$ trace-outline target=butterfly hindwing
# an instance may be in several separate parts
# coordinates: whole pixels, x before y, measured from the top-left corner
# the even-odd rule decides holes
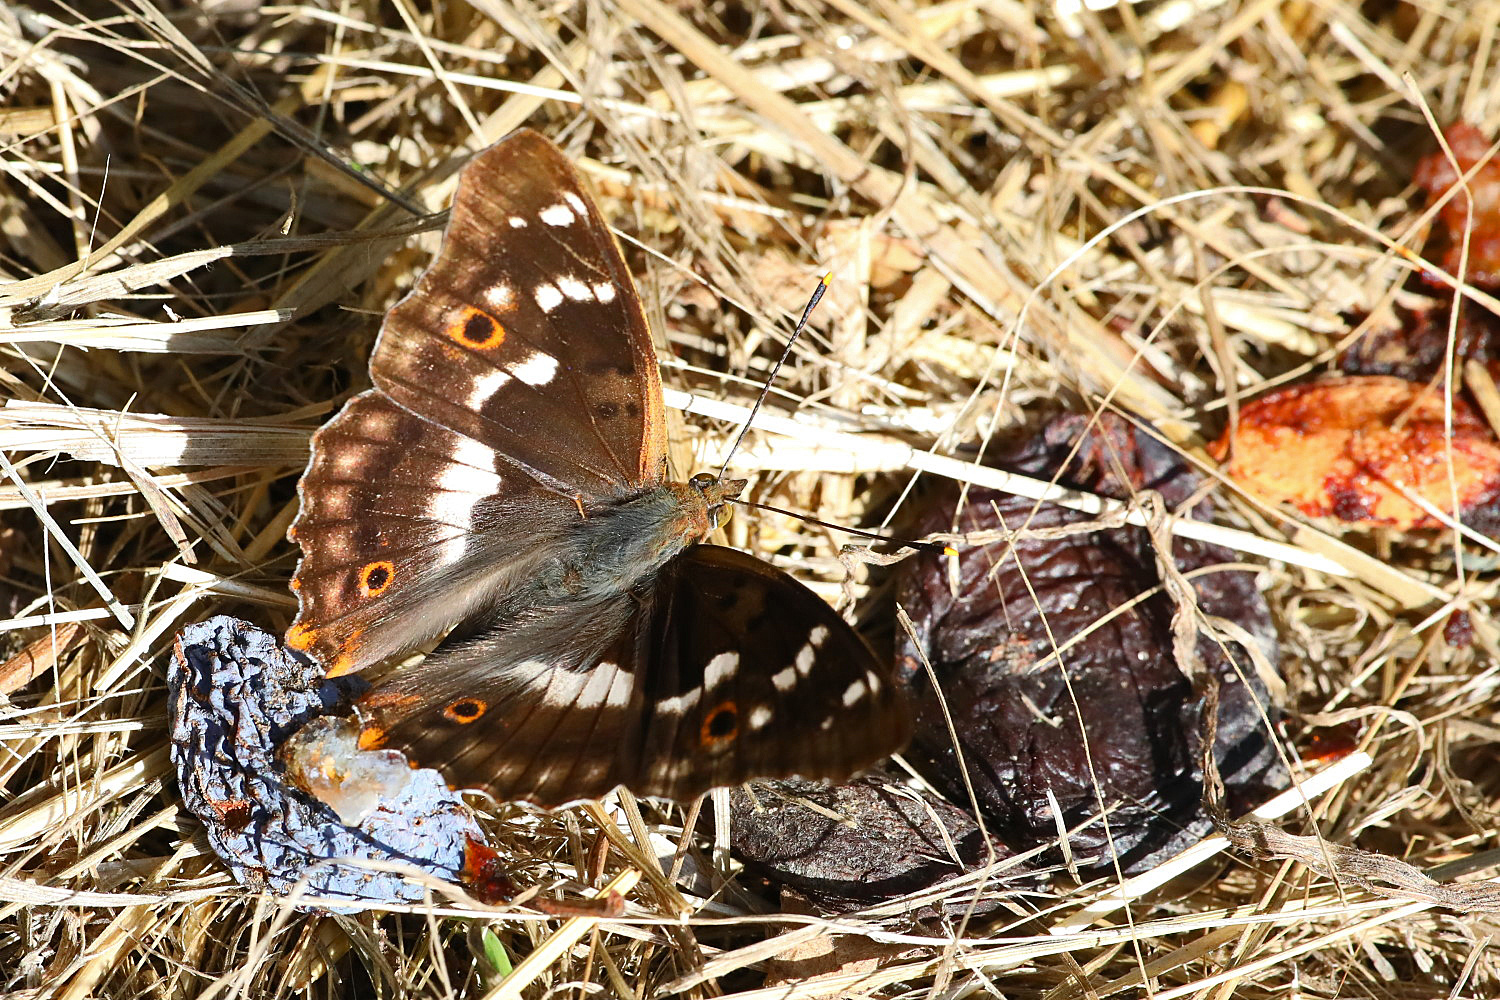
[[[698,545],[674,560],[648,591],[556,615],[522,630],[499,632],[438,653],[417,677],[395,681],[364,699],[362,707],[382,746],[400,749],[421,766],[439,766],[454,787],[481,789],[501,801],[525,800],[549,807],[601,796],[620,784],[641,795],[683,799],[757,777],[799,776],[841,779],[871,765],[905,744],[909,727],[902,690],[849,625],[805,586],[756,558],[723,547]],[[473,738],[472,727],[483,725],[486,739]]]
[[[441,250],[412,293],[390,311],[370,362],[372,379],[391,399],[483,444],[563,493],[588,497],[618,493],[663,478],[665,447],[658,368],[639,298],[613,238],[567,158],[541,135],[523,131],[477,155],[463,171]]]
[[[527,801],[549,807],[602,796],[620,784],[634,785],[644,693],[639,681],[640,645],[650,608],[626,594],[617,598],[539,620],[531,641],[510,631],[482,635],[438,651],[418,673],[395,677],[358,704],[366,741],[399,750],[419,766],[438,767],[453,787],[478,789],[501,801]]]
[[[631,788],[641,794],[680,799],[756,777],[802,777],[841,780],[897,751],[908,739],[909,725],[904,693],[891,671],[837,613],[801,583],[762,560],[731,548],[699,544],[685,552],[662,572],[649,646],[653,660],[644,675],[648,689],[641,744],[647,752]]]

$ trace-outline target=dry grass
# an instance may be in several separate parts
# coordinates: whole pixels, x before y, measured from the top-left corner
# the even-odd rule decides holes
[[[523,123],[544,129],[579,158],[623,234],[664,347],[671,404],[722,407],[677,421],[678,469],[714,468],[778,341],[773,332],[826,268],[837,276],[829,301],[773,401],[800,400],[791,439],[772,414],[736,462],[756,497],[843,523],[865,523],[915,475],[973,475],[949,460],[961,444],[1053,411],[1114,409],[1152,422],[1196,460],[1243,398],[1330,366],[1335,351],[1403,292],[1421,222],[1406,180],[1438,121],[1500,122],[1494,3],[1171,0],[1062,16],[1073,4],[1018,0],[672,5],[653,0],[285,5],[239,0],[163,6],[129,1],[77,9],[44,3],[0,10],[0,236],[1,613],[5,647],[0,872],[0,988],[22,997],[484,995],[476,919],[306,917],[238,891],[179,808],[167,762],[161,656],[176,628],[221,611],[284,627],[294,550],[285,540],[308,435],[361,381],[378,317],[429,256],[457,166],[474,150]],[[756,915],[743,892],[642,881],[625,919],[590,925],[490,995],[992,995],[1008,997],[1490,997],[1500,994],[1493,916],[1460,915],[1335,885],[1295,864],[1236,864],[1191,875],[1154,902],[1088,910],[1111,886],[1059,892],[1045,915],[968,929],[964,941],[875,912],[828,922]],[[1431,866],[1451,861],[1488,875],[1496,829],[1497,668],[1493,555],[1457,573],[1450,539],[1342,536],[1236,499],[1220,515],[1228,543],[1260,561],[1282,625],[1291,712],[1362,719],[1373,764],[1315,802],[1317,832]],[[604,814],[517,817],[500,832],[526,884],[575,876]],[[883,964],[761,993],[763,959],[828,928],[883,941]],[[834,534],[769,515],[735,519],[733,544],[796,553],[794,568],[832,598],[845,582]],[[514,956],[538,950],[560,923],[531,913],[487,921]],[[626,837],[680,838],[682,813],[648,810]],[[1477,638],[1457,649],[1441,633],[1451,609],[1468,608]],[[689,857],[704,872],[729,860],[706,843]]]

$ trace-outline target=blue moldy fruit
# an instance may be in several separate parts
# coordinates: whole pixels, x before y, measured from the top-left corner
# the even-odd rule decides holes
[[[240,883],[253,890],[311,897],[297,906],[345,912],[391,904],[420,902],[431,896],[431,886],[394,870],[378,870],[362,862],[403,869],[462,884],[486,902],[507,897],[514,892],[469,810],[436,771],[392,766],[388,753],[353,753],[353,727],[320,720],[365,689],[358,677],[326,679],[316,665],[285,650],[277,637],[240,620],[221,616],[188,627],[179,634],[167,671],[172,737],[171,753],[185,806],[204,823],[211,844]],[[346,796],[355,788],[352,807],[347,798],[339,804],[350,824],[331,806],[302,790],[284,768],[281,750],[288,736],[311,722],[323,733],[319,741],[298,741],[297,769],[303,776],[336,774]]]

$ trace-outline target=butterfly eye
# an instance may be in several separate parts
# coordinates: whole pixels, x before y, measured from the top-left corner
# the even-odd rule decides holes
[[[689,482],[693,487],[701,492],[705,491],[709,487],[715,485],[718,481],[718,477],[710,473],[697,473],[690,478]]]

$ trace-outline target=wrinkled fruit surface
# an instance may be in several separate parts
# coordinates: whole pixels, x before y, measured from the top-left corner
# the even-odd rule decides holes
[[[1441,230],[1437,233],[1442,265],[1449,273],[1457,274],[1463,261],[1463,242],[1468,239],[1467,280],[1477,285],[1493,287],[1500,283],[1500,156],[1484,164],[1445,202],[1438,215]],[[1419,161],[1413,175],[1413,181],[1427,192],[1429,203],[1435,203],[1453,189],[1462,175],[1474,168],[1488,152],[1491,141],[1476,127],[1459,121],[1444,130],[1444,138],[1453,152],[1453,160],[1440,148]],[[1471,220],[1469,213],[1471,199],[1473,207]]]
[[[1288,502],[1308,516],[1330,516],[1359,525],[1415,529],[1440,527],[1443,521],[1429,510],[1457,512],[1460,520],[1483,533],[1500,538],[1500,442],[1480,417],[1460,397],[1451,399],[1452,435],[1447,433],[1444,395],[1436,388],[1392,377],[1356,376],[1318,381],[1270,393],[1242,407],[1238,425],[1211,449],[1217,458],[1229,457],[1226,472],[1238,485],[1270,502]]]
[[[1500,317],[1472,303],[1460,302],[1456,323],[1452,317],[1453,306],[1407,310],[1397,308],[1392,311],[1397,322],[1370,330],[1339,355],[1338,366],[1345,375],[1391,375],[1413,382],[1426,383],[1441,379],[1451,363],[1456,383],[1460,379],[1465,362],[1474,361],[1483,366],[1494,380],[1500,381]]]
[[[968,802],[962,771],[965,767],[991,831],[1015,851],[1052,844],[1066,827],[1074,864],[1085,874],[1113,874],[1112,850],[1125,874],[1136,872],[1198,840],[1212,828],[1200,805],[1202,779],[1197,763],[1200,701],[1173,654],[1172,599],[1154,589],[1162,581],[1146,530],[1124,527],[1045,538],[1023,531],[1014,544],[958,545],[956,590],[950,588],[950,559],[926,553],[903,564],[899,593],[922,648],[900,638],[900,662],[918,703],[917,733],[907,757],[954,803]],[[1043,478],[1053,478],[1080,437],[1084,445],[1058,478],[1065,485],[1121,498],[1138,489],[1158,490],[1175,509],[1199,483],[1171,451],[1118,419],[1106,419],[1090,431],[1086,417],[1065,416],[989,464]],[[1234,810],[1255,804],[1287,782],[1267,735],[1268,700],[1248,657],[1237,651],[1233,662],[1200,630],[1196,650],[1205,671],[1221,680],[1216,758]],[[1191,581],[1203,614],[1226,618],[1244,629],[1274,666],[1277,648],[1269,612],[1249,571],[1211,570]],[[1001,493],[972,488],[957,520],[957,531],[1063,528],[1089,519],[1086,514]],[[1235,561],[1232,552],[1196,541],[1176,539],[1171,556],[1182,572]],[[956,489],[930,497],[916,528],[921,533],[954,531]],[[930,661],[958,739],[956,750],[937,695],[925,674],[922,657]],[[1051,851],[1043,859],[1056,865],[1061,852]]]
[[[869,906],[932,887],[986,864],[987,856],[979,828],[970,814],[939,797],[874,773],[837,786],[800,779],[756,783],[731,792],[733,849],[751,868],[799,891],[824,911],[841,912]],[[940,903],[915,907],[905,915],[914,920],[937,915],[939,906],[948,915],[968,913],[977,895],[973,916],[983,916],[1000,905],[998,886],[1034,885],[1035,877],[997,865],[1000,871],[982,883],[969,882],[966,891],[944,894]],[[1007,856],[1002,847],[997,862]]]
[[[356,825],[346,825],[331,808],[291,784],[276,753],[288,734],[345,701],[357,679],[325,680],[319,668],[284,651],[277,636],[223,615],[182,630],[168,666],[171,751],[184,803],[204,824],[210,842],[238,881],[252,889],[320,897],[318,902],[299,905],[346,912],[384,904],[422,901],[430,890],[398,873],[361,866],[361,860],[404,866],[450,882],[460,881],[483,863],[483,834],[464,805],[434,770],[413,771],[398,793],[377,803]]]

